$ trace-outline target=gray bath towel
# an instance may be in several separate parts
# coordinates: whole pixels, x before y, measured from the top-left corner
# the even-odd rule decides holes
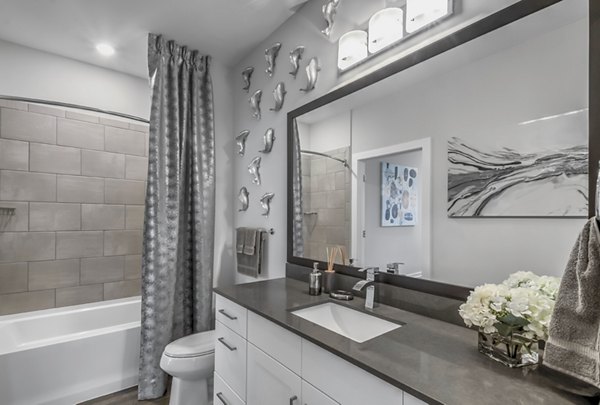
[[[236,229],[236,251],[238,254],[243,253],[244,246],[246,234],[246,232],[245,234],[246,228],[241,227]]]
[[[592,218],[585,225],[579,236],[571,253],[560,287],[549,329],[549,335],[544,354],[543,364],[562,373],[568,374],[600,389],[600,353],[599,349],[600,335],[600,233],[596,218]]]
[[[266,246],[266,242],[267,234],[266,230],[257,228],[246,228],[244,248],[242,253],[237,252],[237,270],[239,273],[254,277],[258,277],[262,273],[263,260],[263,256]]]

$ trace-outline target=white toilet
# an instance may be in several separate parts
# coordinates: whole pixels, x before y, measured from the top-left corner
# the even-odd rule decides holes
[[[166,346],[162,355],[160,363],[161,369],[173,377],[170,394],[170,405],[207,405],[212,402],[208,392],[208,379],[212,376],[214,369],[214,330],[194,334],[175,340]]]

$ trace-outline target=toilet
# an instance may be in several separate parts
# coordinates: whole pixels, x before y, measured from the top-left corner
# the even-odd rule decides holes
[[[170,394],[170,405],[208,405],[210,401],[208,387],[208,379],[212,376],[214,369],[214,330],[194,334],[175,340],[166,346],[162,355],[160,362],[161,369],[173,377]]]

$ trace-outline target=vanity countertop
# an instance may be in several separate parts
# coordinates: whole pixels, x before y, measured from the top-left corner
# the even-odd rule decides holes
[[[595,404],[599,401],[574,395],[555,387],[561,381],[547,376],[544,368],[528,372],[522,369],[510,369],[480,354],[477,349],[477,333],[472,330],[385,305],[377,305],[372,313],[388,319],[406,323],[402,327],[362,343],[355,342],[292,314],[291,310],[333,300],[325,294],[314,296],[308,295],[308,284],[289,278],[284,278],[214,289],[217,293],[291,331],[407,392],[431,404],[521,404],[525,405],[544,404]],[[364,311],[364,300],[359,297],[347,302],[335,301],[336,303]]]

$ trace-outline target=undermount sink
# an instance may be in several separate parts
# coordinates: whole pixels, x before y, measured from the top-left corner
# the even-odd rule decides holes
[[[400,327],[401,325],[384,320],[379,318],[350,308],[329,302],[323,304],[317,305],[302,309],[292,311],[293,314],[330,330],[336,333],[360,343],[376,337]]]

